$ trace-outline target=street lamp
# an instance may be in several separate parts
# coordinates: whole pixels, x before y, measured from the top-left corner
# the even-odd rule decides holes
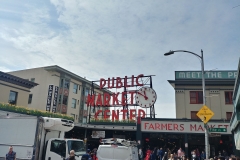
[[[206,99],[205,90],[205,84],[204,69],[204,63],[203,52],[201,49],[201,56],[195,53],[189,51],[181,50],[171,51],[170,49],[170,51],[164,54],[166,56],[174,54],[176,52],[184,52],[192,54],[196,56],[201,59],[201,66],[202,78],[202,82],[203,98],[203,105],[206,105],[206,101],[205,97]],[[208,132],[207,128],[208,130],[207,124],[205,124],[205,149],[206,157],[208,160],[209,155],[208,157]]]

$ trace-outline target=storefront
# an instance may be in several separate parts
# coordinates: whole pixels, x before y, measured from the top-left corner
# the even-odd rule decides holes
[[[204,127],[203,122],[186,119],[142,119],[141,123],[142,143],[143,147],[150,147],[150,149],[157,147],[161,147],[167,149],[168,147],[171,151],[176,153],[180,147],[185,151],[185,155],[189,157],[192,151],[198,149],[200,152],[205,150],[205,140]],[[208,128],[224,128],[224,132],[209,132],[209,146],[210,150],[209,152],[210,157],[217,155],[219,151],[225,150],[230,155],[233,151],[233,136],[231,135],[230,126],[229,122],[223,121],[212,121],[208,123]]]
[[[190,156],[191,151],[198,148],[201,153],[205,148],[205,144],[204,127],[202,122],[196,120],[184,119],[162,119],[158,118],[152,119],[143,118],[141,121],[141,132],[140,130],[141,137],[140,144],[143,148],[145,150],[149,148],[152,149],[156,147],[161,147],[165,149],[169,148],[172,152],[176,152],[180,147],[184,150],[186,155]],[[87,144],[89,149],[97,148],[100,143],[101,138],[97,137],[93,138],[93,131],[104,131],[104,138],[122,138],[132,140],[137,140],[138,133],[136,125],[103,125],[87,124],[85,125],[78,125],[71,131],[66,134],[66,138],[72,138],[87,139]],[[209,133],[209,139],[210,157],[217,155],[219,151],[226,150],[229,155],[233,153],[234,144],[233,137],[231,133],[229,121],[223,121],[213,120],[208,123],[209,128],[222,128],[226,129],[225,132],[213,132]]]

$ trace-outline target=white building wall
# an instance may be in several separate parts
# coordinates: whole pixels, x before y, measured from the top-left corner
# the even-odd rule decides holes
[[[233,86],[208,86],[205,91],[206,95],[206,104],[214,113],[214,117],[213,115],[212,119],[226,119],[226,112],[233,112],[233,104],[225,104],[225,91],[233,91]],[[176,118],[186,118],[191,119],[191,111],[199,111],[203,104],[190,104],[190,91],[202,91],[202,87],[200,86],[181,86],[181,89],[175,88],[176,109]],[[215,91],[220,91],[217,93],[213,92]]]

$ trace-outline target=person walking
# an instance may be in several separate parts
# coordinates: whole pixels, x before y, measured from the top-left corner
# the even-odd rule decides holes
[[[16,160],[16,152],[13,151],[13,147],[11,145],[9,148],[9,151],[6,155],[6,160]]]
[[[143,160],[143,152],[141,147],[140,146],[138,154],[139,156],[139,160]]]
[[[72,150],[71,149],[69,157],[65,160],[76,160],[75,157],[75,152],[76,151]]]
[[[6,160],[16,160],[16,152],[13,151],[13,147],[11,146],[10,145],[8,153],[6,155]]]
[[[82,155],[82,156],[81,160],[92,160],[91,155],[91,150],[89,148],[86,153],[87,154]]]

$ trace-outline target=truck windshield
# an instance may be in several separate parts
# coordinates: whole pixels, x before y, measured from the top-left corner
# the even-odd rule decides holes
[[[68,140],[67,145],[68,143],[68,150],[70,153],[70,150],[74,150],[75,151],[75,155],[80,156],[86,153],[85,150],[85,146],[83,142],[83,141],[72,140]]]

